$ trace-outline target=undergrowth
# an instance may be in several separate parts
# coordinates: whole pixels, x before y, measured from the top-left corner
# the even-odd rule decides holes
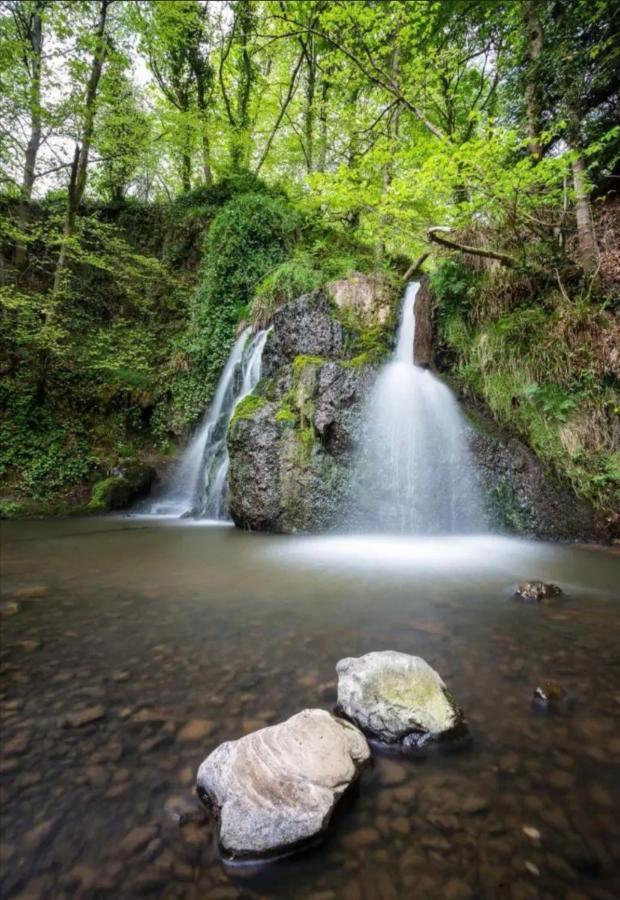
[[[556,473],[568,479],[577,494],[610,511],[617,507],[620,478],[620,455],[618,451],[618,415],[620,411],[620,395],[618,391],[618,323],[608,310],[609,300],[578,288],[571,293],[549,286],[525,298],[509,290],[502,298],[503,285],[490,275],[472,271],[463,264],[452,260],[442,263],[431,280],[439,302],[439,327],[455,374],[469,393],[483,399],[501,424],[512,426]]]

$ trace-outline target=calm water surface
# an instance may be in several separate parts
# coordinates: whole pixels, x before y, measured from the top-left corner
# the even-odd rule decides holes
[[[226,527],[107,519],[2,524],[2,627],[0,695],[3,735],[0,761],[2,896],[27,898],[110,897],[231,898],[305,897],[321,900],[528,898],[614,898],[620,896],[620,831],[618,825],[620,751],[619,558],[606,551],[487,538],[415,540],[379,538],[306,538],[247,535]],[[336,819],[325,845],[309,854],[265,868],[224,869],[218,858],[212,827],[192,794],[197,765],[215,745],[314,705],[330,709],[335,699],[334,666],[340,657],[391,648],[422,656],[440,672],[466,713],[475,740],[470,751],[414,761],[379,756]],[[548,579],[562,586],[567,596],[546,607],[522,607],[510,598],[517,580]],[[573,696],[573,707],[550,717],[534,712],[530,700],[533,688],[544,677],[560,681]],[[97,718],[78,728],[73,717],[86,709]]]

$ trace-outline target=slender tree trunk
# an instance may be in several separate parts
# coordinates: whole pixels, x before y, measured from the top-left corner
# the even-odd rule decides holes
[[[304,123],[305,155],[307,172],[311,173],[314,169],[314,128],[315,112],[314,103],[316,87],[316,70],[317,66],[316,47],[316,41],[313,35],[310,35],[306,47],[306,57],[307,61],[304,106]]]
[[[32,69],[29,90],[30,134],[26,150],[23,177],[18,214],[20,228],[23,232],[26,225],[36,172],[36,162],[41,140],[41,70],[43,39],[42,19],[41,12],[44,4],[39,0],[34,9],[29,36],[32,52]],[[19,239],[16,246],[15,263],[17,270],[21,272],[25,269],[27,258],[26,246],[23,240]]]
[[[330,86],[328,76],[324,75],[321,81],[320,92],[319,111],[318,115],[319,121],[319,142],[318,151],[316,155],[316,163],[315,170],[321,172],[325,172],[327,158],[328,110],[329,90]]]
[[[187,123],[184,128],[183,141],[183,147],[181,153],[181,168],[180,172],[181,176],[182,188],[184,192],[190,192],[192,185],[192,167],[191,136],[190,127]]]
[[[576,219],[581,265],[585,271],[592,271],[596,266],[598,259],[598,245],[594,226],[586,162],[582,152],[578,149],[572,163],[573,182],[575,191]]]
[[[231,151],[231,165],[233,170],[237,171],[247,167],[250,156],[250,137],[249,133],[250,115],[250,102],[255,76],[254,69],[250,53],[250,42],[254,26],[254,14],[250,0],[238,0],[238,21],[239,45],[240,53],[237,78],[236,128],[233,132]]]
[[[542,157],[542,144],[541,140],[542,122],[542,107],[540,62],[543,50],[544,35],[538,9],[538,0],[523,0],[523,18],[527,36],[528,64],[526,72],[525,94],[526,112],[526,124],[528,140],[528,148],[532,157],[537,161]]]
[[[108,8],[110,0],[100,0],[99,17],[96,30],[96,40],[86,92],[81,146],[76,145],[76,155],[69,191],[61,247],[54,278],[53,292],[55,296],[60,290],[67,262],[69,242],[74,232],[78,208],[83,197],[87,181],[89,155],[94,129],[97,94],[106,54],[105,32]]]
[[[201,136],[202,163],[204,183],[207,187],[213,185],[213,176],[211,166],[211,159],[210,144],[208,132],[208,111],[206,93],[204,69],[198,59],[193,65],[196,84],[197,103],[200,114]]]

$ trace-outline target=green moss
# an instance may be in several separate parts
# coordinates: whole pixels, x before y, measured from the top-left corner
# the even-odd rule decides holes
[[[297,355],[293,361],[293,372],[294,380],[297,381],[306,366],[319,366],[325,363],[325,358],[319,356],[305,355]]]
[[[365,365],[373,365],[380,361],[381,357],[376,353],[372,351],[365,351],[352,358],[342,362],[342,366],[348,368],[354,368],[361,367]]]
[[[297,419],[295,412],[289,407],[281,407],[276,413],[275,418],[276,423],[284,424],[291,427],[295,427]]]
[[[110,477],[97,482],[92,489],[91,498],[88,507],[91,511],[102,512],[110,510],[113,496],[117,488],[122,488],[124,484],[124,479],[117,477]]]
[[[249,394],[239,402],[235,409],[231,422],[236,422],[243,419],[250,419],[266,404],[266,400],[262,397],[254,394]]]
[[[296,436],[298,440],[300,448],[300,463],[306,465],[310,460],[315,443],[315,433],[312,425],[308,425],[308,426],[300,428],[296,431]]]

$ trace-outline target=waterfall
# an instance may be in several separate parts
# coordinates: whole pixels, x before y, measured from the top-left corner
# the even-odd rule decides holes
[[[152,499],[145,508],[145,512],[151,515],[175,517],[192,516],[205,519],[224,520],[228,519],[227,482],[229,460],[226,442],[227,428],[237,404],[253,390],[260,378],[262,354],[268,332],[263,330],[251,337],[251,328],[246,328],[236,341],[218,383],[212,403],[177,464],[167,485],[161,495]]]
[[[467,442],[467,426],[452,392],[431,372],[414,364],[415,300],[419,285],[411,282],[405,292],[396,348],[391,360],[381,370],[370,399],[360,462],[357,522],[378,531],[421,534],[462,533],[484,530],[484,519],[475,470],[470,457]]]

